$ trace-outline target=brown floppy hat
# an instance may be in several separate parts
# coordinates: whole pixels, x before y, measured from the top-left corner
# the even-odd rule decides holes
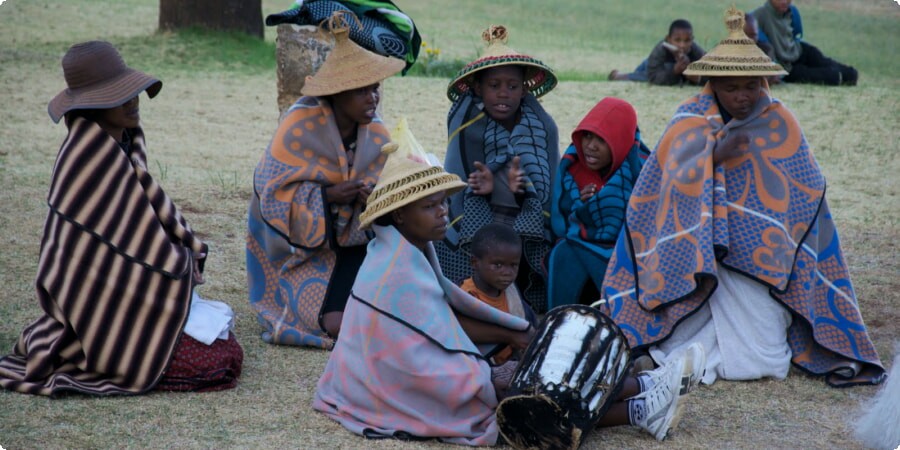
[[[73,45],[61,60],[67,88],[54,97],[48,104],[48,112],[52,120],[57,123],[67,112],[78,109],[107,109],[119,106],[146,90],[151,99],[159,92],[162,86],[161,81],[140,71],[127,67],[119,52],[107,41],[90,41]]]

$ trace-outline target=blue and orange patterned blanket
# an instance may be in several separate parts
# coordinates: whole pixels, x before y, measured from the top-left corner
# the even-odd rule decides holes
[[[620,325],[633,347],[645,347],[666,339],[677,324],[704,303],[715,289],[718,271],[726,267],[767,285],[772,297],[789,309],[794,318],[788,337],[795,365],[810,373],[823,376],[834,386],[881,382],[885,373],[862,319],[836,231],[825,197],[825,180],[794,115],[764,89],[754,112],[749,117],[724,123],[710,86],[680,106],[642,172],[628,205],[625,233],[620,236],[606,274],[602,294],[609,302],[602,309]]]

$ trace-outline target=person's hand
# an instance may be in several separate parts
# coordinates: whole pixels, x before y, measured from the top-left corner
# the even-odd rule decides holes
[[[193,286],[205,284],[205,279],[200,269],[200,261],[207,255],[203,254],[195,254],[193,258],[192,277],[193,282]]]
[[[516,331],[512,333],[512,338],[508,344],[514,349],[518,350],[522,350],[526,349],[534,337],[536,333],[535,327],[529,326],[527,330],[523,331]]]
[[[525,178],[525,173],[520,167],[520,156],[515,156],[511,161],[508,171],[508,181],[510,189],[513,193],[520,194],[524,193],[526,181]]]
[[[359,190],[357,196],[357,200],[364,205],[366,204],[368,198],[373,191],[375,185],[369,184],[364,184]]]
[[[674,65],[673,72],[679,75],[683,73],[691,62],[689,58],[685,53],[681,52],[675,56],[676,60],[675,67]]]
[[[591,183],[586,186],[580,190],[580,197],[581,201],[586,201],[595,194],[597,190],[595,184]]]
[[[488,167],[481,163],[482,162],[474,162],[475,170],[469,174],[468,181],[469,186],[476,195],[489,195],[493,190],[493,175]]]
[[[325,188],[325,193],[326,201],[330,203],[345,204],[349,204],[356,200],[365,183],[360,180],[348,180]]]

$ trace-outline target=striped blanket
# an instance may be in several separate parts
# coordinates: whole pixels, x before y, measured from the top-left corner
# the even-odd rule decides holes
[[[23,331],[11,354],[0,360],[0,387],[27,393],[52,395],[66,390],[94,394],[137,394],[156,386],[172,356],[189,311],[191,296],[193,254],[205,254],[208,247],[196,238],[177,208],[148,172],[142,130],[133,128],[130,158],[98,124],[77,117],[66,120],[70,131],[59,152],[53,173],[48,201],[50,209],[45,225],[36,285],[38,298],[44,314]]]
[[[302,97],[287,112],[254,173],[254,194],[250,200],[246,257],[250,302],[258,314],[258,320],[264,328],[263,339],[271,343],[330,348],[333,344],[320,327],[318,319],[336,263],[335,246],[347,247],[365,245],[369,239],[365,232],[359,230],[359,215],[365,204],[358,201],[346,205],[327,204],[324,195],[325,187],[348,180],[359,180],[374,184],[385,162],[380,147],[389,141],[388,133],[380,119],[359,127],[357,134],[357,146],[352,164],[344,147],[331,108],[326,100],[313,97]]]
[[[494,445],[498,437],[494,409],[498,406],[489,364],[465,333],[456,319],[457,313],[518,330],[526,329],[529,322],[500,311],[466,293],[442,275],[431,245],[424,253],[410,243],[392,226],[383,227],[375,225],[376,238],[369,244],[366,258],[359,272],[344,314],[341,333],[317,387],[313,407],[339,422],[352,432],[370,437],[435,438],[451,443],[474,445]]]
[[[625,233],[621,234],[606,274],[602,294],[609,301],[602,309],[620,325],[634,348],[644,348],[667,338],[678,323],[705,302],[717,285],[717,272],[726,266],[767,286],[772,297],[789,309],[794,318],[788,334],[794,364],[808,373],[825,376],[828,383],[837,386],[881,382],[885,372],[863,323],[835,227],[825,199],[825,180],[794,115],[764,88],[755,110],[748,118],[724,123],[710,87],[681,104],[642,172],[628,205]]]

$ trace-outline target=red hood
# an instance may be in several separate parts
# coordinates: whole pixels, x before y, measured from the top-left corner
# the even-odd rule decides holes
[[[609,171],[603,176],[604,180],[613,174],[622,164],[633,145],[637,128],[637,117],[635,109],[626,101],[612,97],[606,97],[596,104],[587,114],[572,133],[572,141],[576,148],[579,162],[585,160],[581,146],[581,138],[584,131],[590,131],[603,139],[611,149],[612,155],[612,165]]]

